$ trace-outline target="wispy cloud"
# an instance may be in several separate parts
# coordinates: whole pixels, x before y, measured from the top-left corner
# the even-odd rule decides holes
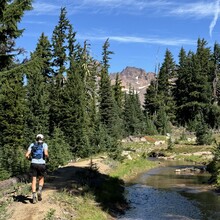
[[[211,38],[212,34],[212,33],[215,26],[217,22],[220,12],[220,0],[215,0],[217,1],[209,2],[201,2],[185,4],[179,6],[170,10],[169,14],[180,16],[187,18],[192,17],[199,19],[214,16],[209,26],[209,33]]]
[[[210,37],[212,37],[212,33],[215,26],[217,22],[219,16],[220,10],[220,0],[217,0],[216,3],[214,15],[214,17],[209,27],[209,31]]]
[[[54,4],[50,3],[46,3],[46,1],[44,2],[37,2],[33,4],[33,11],[29,12],[32,14],[39,15],[48,15],[50,14],[55,15],[59,14],[61,6]]]
[[[172,4],[170,1],[166,0],[111,0],[82,0],[78,1],[70,0],[61,0],[63,1],[57,0],[36,0],[34,4],[33,5],[35,14],[39,15],[40,14],[53,14],[57,13],[61,6],[62,7],[67,7],[69,14],[80,13],[78,12],[87,11],[89,8],[89,13],[104,13],[107,11],[117,10],[118,9],[120,13],[129,13],[134,12],[139,13],[137,12],[143,11],[147,9],[151,10],[151,9],[156,7],[159,8]]]
[[[24,20],[23,23],[30,24],[35,24],[39,25],[46,24],[46,22],[42,21],[26,20]]]
[[[164,0],[126,0],[128,1],[122,0],[83,0],[81,1],[83,5],[92,5],[108,7],[123,7],[132,6],[138,9],[142,9],[154,6],[163,6],[170,5],[170,1]]]
[[[158,13],[160,17],[165,16],[169,16],[187,18],[201,19],[204,18],[214,18],[210,20],[209,31],[210,37],[217,22],[220,12],[220,0],[206,1],[199,0],[193,3],[182,3],[181,1],[169,0],[105,0],[82,0],[78,1],[72,0],[36,0],[33,5],[34,9],[30,14],[41,15],[59,15],[61,7],[66,7],[68,11],[68,15],[79,13],[97,13],[108,14],[112,13],[123,14],[140,14],[144,13],[148,15],[156,14]]]
[[[213,2],[209,3],[205,2],[198,2],[196,3],[189,3],[177,5],[176,7],[170,8],[170,10],[168,12],[169,14],[178,16],[191,17],[201,18],[206,17],[212,15],[213,15],[213,11],[215,11],[215,6],[216,6]]]
[[[137,14],[143,12],[150,11],[151,13],[155,13],[160,12],[160,16],[170,15],[174,16],[195,17],[200,18],[209,16],[213,15],[213,11],[216,11],[216,7],[217,3],[213,2],[208,2],[198,1],[195,3],[181,3],[174,0],[112,0],[79,0],[81,1],[69,0],[36,0],[34,4],[34,12],[37,14],[58,14],[61,7],[66,7],[69,14],[78,13],[85,11],[88,13],[102,13],[111,12],[117,9],[117,13],[132,13],[136,12]]]
[[[114,41],[124,43],[138,43],[151,44],[155,44],[169,46],[174,46],[191,45],[195,45],[196,43],[196,41],[191,39],[187,39],[169,38],[165,39],[165,38],[156,38],[149,37],[151,38],[146,37],[146,38],[141,37],[129,36],[92,36],[78,35],[78,38],[83,40],[87,39],[99,41],[104,41],[109,38],[110,41]]]

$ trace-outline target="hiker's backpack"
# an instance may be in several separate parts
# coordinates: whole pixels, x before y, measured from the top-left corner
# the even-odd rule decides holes
[[[44,159],[44,155],[43,142],[42,144],[38,144],[36,143],[32,146],[31,151],[32,159]]]

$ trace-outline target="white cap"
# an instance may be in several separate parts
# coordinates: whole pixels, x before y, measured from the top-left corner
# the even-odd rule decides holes
[[[36,139],[39,143],[42,143],[44,138],[45,137],[41,134],[37,134]]]

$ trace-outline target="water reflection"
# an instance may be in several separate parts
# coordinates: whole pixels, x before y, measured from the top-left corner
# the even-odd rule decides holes
[[[210,186],[206,184],[210,176],[208,173],[179,172],[181,173],[174,172],[178,169],[193,167],[191,163],[183,164],[183,162],[167,162],[166,166],[150,170],[149,172],[140,175],[132,181],[130,186],[127,187],[127,197],[130,202],[132,207],[125,215],[118,218],[118,219],[123,220],[167,220],[169,219],[174,220],[182,219],[181,220],[195,219],[203,220],[220,220],[220,197],[211,191]]]
[[[136,184],[128,188],[127,197],[130,201],[133,207],[127,212],[125,216],[122,216],[118,219],[123,220],[178,220],[182,220],[201,219],[201,215],[200,211],[193,203],[189,201],[178,193],[176,192],[161,191],[148,186],[140,185]]]

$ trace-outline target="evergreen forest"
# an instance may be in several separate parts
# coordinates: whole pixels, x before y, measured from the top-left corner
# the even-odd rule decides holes
[[[158,70],[157,77],[146,90],[144,104],[141,104],[137,93],[131,87],[128,93],[122,92],[122,85],[118,74],[116,75],[115,84],[112,86],[109,74],[110,60],[115,52],[111,51],[109,39],[102,43],[102,60],[95,60],[89,52],[90,45],[87,40],[81,45],[77,40],[77,34],[69,20],[66,9],[61,8],[57,24],[54,28],[51,39],[43,33],[39,37],[35,50],[30,55],[28,59],[20,60],[20,55],[24,53],[25,48],[16,48],[16,40],[21,37],[25,30],[19,29],[18,25],[21,21],[25,12],[32,9],[32,0],[23,1],[17,0],[12,1],[2,0],[0,4],[0,159],[0,180],[27,172],[29,164],[24,155],[30,143],[34,141],[36,134],[43,133],[49,147],[50,157],[50,169],[55,170],[59,165],[63,165],[72,159],[88,157],[100,153],[105,152],[114,159],[120,159],[121,152],[120,143],[121,139],[130,135],[151,135],[160,134],[165,135],[171,132],[173,127],[183,127],[192,132],[196,132],[198,144],[210,144],[212,132],[220,130],[220,45],[216,42],[211,49],[208,45],[208,41],[198,38],[196,51],[186,51],[183,47],[179,52],[179,60],[176,64],[172,54],[168,48],[165,53],[163,62]],[[218,167],[220,150],[218,146],[214,163],[218,173]]]

